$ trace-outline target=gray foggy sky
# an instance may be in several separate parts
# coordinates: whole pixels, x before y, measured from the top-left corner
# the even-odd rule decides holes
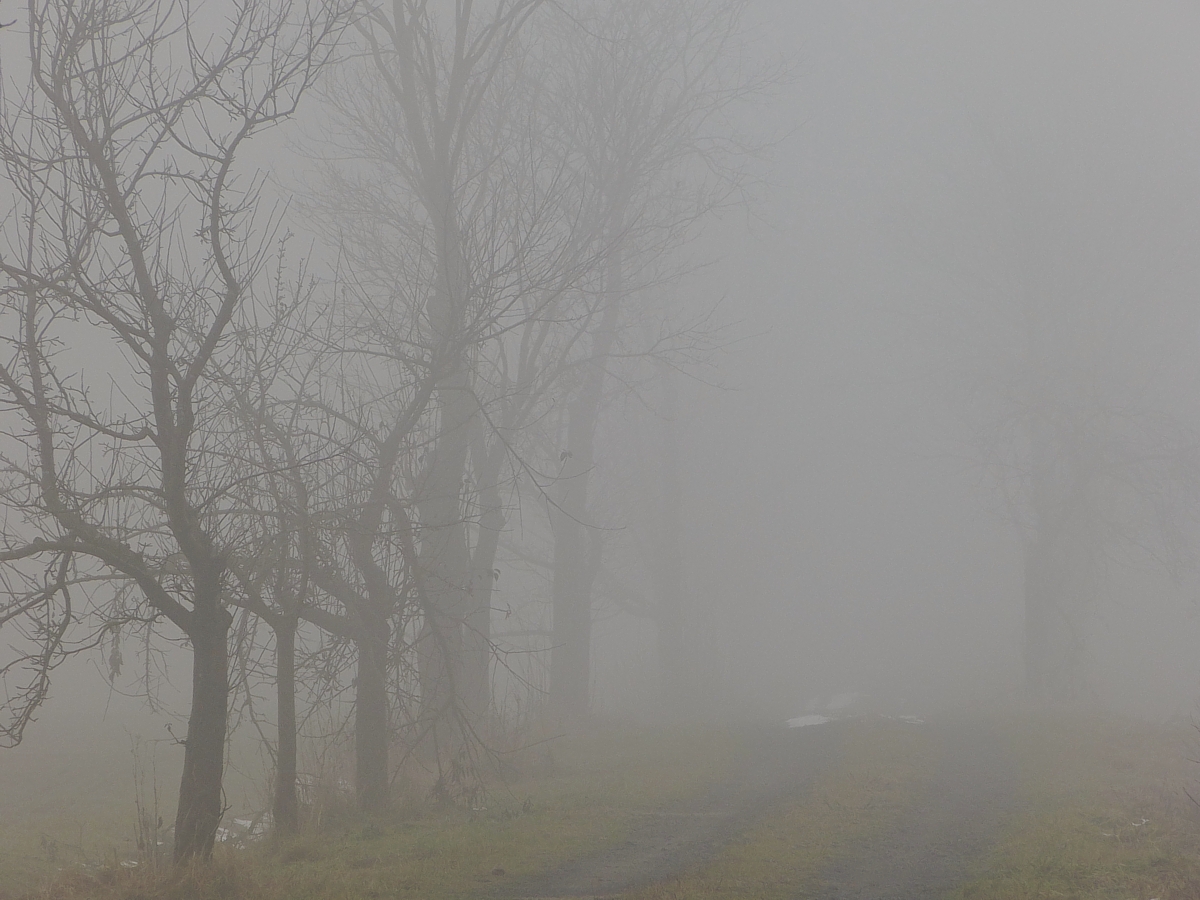
[[[745,331],[758,333],[727,358],[722,379],[740,390],[705,398],[689,429],[693,489],[689,509],[698,538],[689,570],[697,588],[722,606],[744,691],[784,704],[845,687],[999,699],[1015,687],[1020,658],[1021,566],[1018,539],[972,451],[954,381],[977,348],[1001,338],[1006,306],[1033,264],[1012,251],[1013,240],[1046,250],[1047,275],[1035,279],[1047,302],[1071,302],[1068,330],[1085,320],[1151,355],[1166,341],[1180,370],[1194,372],[1200,156],[1197,110],[1199,10],[1192,4],[763,3],[755,4],[767,39],[798,62],[796,77],[778,103],[779,124],[792,132],[775,153],[761,210],[770,227],[757,224],[748,235],[730,218],[718,232],[730,244],[717,280]],[[1126,707],[1153,704],[1156,714],[1187,710],[1196,690],[1194,590],[1132,563],[1113,574],[1095,607],[1092,654],[1097,684]]]

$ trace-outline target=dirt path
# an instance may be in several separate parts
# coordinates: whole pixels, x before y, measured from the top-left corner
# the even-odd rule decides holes
[[[898,826],[859,845],[849,854],[826,869],[820,891],[813,896],[825,900],[927,900],[944,895],[962,882],[972,864],[987,852],[1006,816],[1013,811],[1016,800],[1016,770],[996,732],[982,724],[957,722],[933,726],[943,752],[935,779]]]
[[[764,731],[750,760],[732,779],[701,798],[647,814],[622,845],[596,853],[535,878],[515,880],[490,895],[496,898],[610,897],[696,868],[769,810],[772,805],[802,794],[836,758],[842,736],[838,728],[820,728]]]
[[[802,895],[809,900],[930,900],[952,889],[962,880],[970,864],[986,852],[1015,797],[1015,771],[995,733],[982,725],[954,722],[929,726],[942,750],[936,777],[897,826],[857,845],[848,855],[828,865],[817,888]],[[803,795],[837,757],[844,731],[833,724],[763,734],[752,759],[735,778],[702,798],[646,815],[622,844],[568,864],[545,875],[511,882],[489,895],[496,899],[610,897],[695,869],[777,805]]]

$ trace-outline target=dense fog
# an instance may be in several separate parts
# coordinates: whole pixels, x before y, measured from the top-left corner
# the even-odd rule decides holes
[[[1197,135],[1191,108],[1196,72],[1187,41],[1197,22],[1190,6],[910,4],[887,6],[760,4],[770,37],[795,53],[798,74],[778,107],[792,131],[776,151],[760,224],[727,221],[716,241],[737,248],[723,258],[720,287],[754,339],[730,352],[722,364],[733,393],[698,399],[691,433],[693,526],[702,531],[689,572],[721,611],[739,700],[768,697],[779,709],[845,688],[939,702],[1001,702],[1021,696],[1022,535],[1001,493],[985,431],[1014,410],[994,405],[997,391],[1021,391],[1024,328],[1040,329],[1060,379],[1103,379],[1114,400],[1195,422]],[[1084,616],[1088,699],[1153,716],[1191,715],[1196,690],[1194,576],[1188,567],[1161,567],[1131,544],[1159,539],[1148,532],[1110,545]]]
[[[445,173],[419,89],[379,80],[372,43],[403,30],[386,17],[330,24],[325,64],[291,116],[238,150],[239,191],[260,171],[261,209],[228,224],[270,237],[246,295],[256,314],[220,338],[215,365],[235,395],[265,369],[238,382],[237,365],[292,347],[318,388],[283,380],[261,391],[308,420],[289,463],[253,462],[221,492],[198,493],[198,523],[224,500],[310,509],[278,534],[317,534],[329,553],[270,538],[272,511],[219,537],[235,548],[213,556],[233,623],[233,752],[268,768],[254,747],[276,735],[272,633],[239,589],[276,604],[267,563],[322,610],[300,628],[301,758],[353,716],[356,653],[386,656],[393,760],[445,725],[427,710],[435,694],[486,743],[485,720],[509,741],[542,715],[569,721],[585,712],[653,719],[743,716],[783,721],[853,692],[896,714],[1041,703],[1115,710],[1159,720],[1193,715],[1200,692],[1200,529],[1200,122],[1196,110],[1198,9],[1191,3],[862,3],[670,0],[541,4],[481,3],[465,32],[477,39],[492,14],[514,36],[468,84],[484,110],[460,149],[461,184]],[[181,526],[146,512],[123,540],[143,561],[96,549],[123,573],[116,589],[80,563],[78,588],[108,619],[69,623],[78,653],[56,665],[14,753],[32,753],[85,727],[107,740],[186,734],[192,674],[191,644],[135,586],[154,581],[183,598],[200,570],[156,536]],[[36,436],[20,405],[27,298],[78,275],[50,261],[32,276],[20,254],[54,233],[31,236],[29,197],[51,210],[62,196],[17,191],[30,24],[3,1],[1,38],[9,181],[0,189],[6,369],[3,404],[9,607],[44,590],[51,556],[30,567],[19,549],[72,519],[27,511]],[[621,94],[613,59],[630,79],[690,27],[697,29],[712,108],[680,125],[679,143],[634,165],[636,189],[614,189],[604,166],[639,147],[637,110],[671,108]],[[151,392],[132,356],[74,294],[55,318],[64,395],[133,429]],[[161,195],[184,211],[156,256],[164,285],[189,281],[206,303],[223,289],[204,224],[183,205],[205,190],[172,184]],[[450,79],[454,4],[432,4],[428,72]],[[342,602],[392,578],[395,605],[378,613],[380,647],[362,637],[370,615]],[[363,481],[393,422],[405,422],[392,488]],[[582,577],[590,627],[565,628],[556,590]],[[219,475],[246,419],[200,417],[228,440],[200,468]],[[46,635],[16,617],[0,625],[0,643],[19,655]],[[469,588],[445,574],[454,553],[475,554],[498,535],[483,585],[476,562],[463,563]],[[451,354],[436,298],[470,294]],[[555,359],[523,382],[517,364],[538,340]],[[583,640],[591,660],[555,671],[554,648]],[[438,607],[467,661],[458,670],[434,624]],[[454,228],[439,220],[438,177],[462,210]],[[260,496],[248,487],[290,467],[304,475]],[[363,551],[353,528],[373,515],[385,538]],[[9,709],[21,706],[29,668],[7,673]],[[87,263],[123,279],[121,253],[107,250]],[[96,508],[105,465],[95,464],[81,507]],[[442,475],[432,460],[450,444],[463,459]],[[293,301],[287,329],[253,332]],[[604,324],[605,300],[620,294],[620,326]],[[578,566],[553,561],[570,534]],[[279,437],[258,420],[257,453]],[[227,28],[214,3],[200,30]],[[192,252],[197,268],[182,276],[169,268]],[[687,82],[666,65],[665,96]],[[598,407],[587,428],[572,418],[591,401]],[[413,137],[415,119],[430,126],[429,148]],[[104,434],[73,446],[103,455]],[[94,197],[75,209],[105,216]],[[576,111],[609,102],[592,121]],[[235,503],[213,529],[245,512]]]

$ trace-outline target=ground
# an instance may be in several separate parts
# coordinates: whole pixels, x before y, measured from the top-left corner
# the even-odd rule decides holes
[[[649,886],[703,865],[739,835],[772,812],[782,802],[798,798],[809,792],[820,775],[834,764],[844,736],[839,728],[759,731],[736,768],[711,789],[639,816],[630,826],[622,842],[527,878],[515,879],[495,892],[497,897],[542,898],[610,896]]]
[[[903,900],[941,896],[963,883],[975,862],[984,858],[1000,830],[1017,809],[1019,784],[1012,750],[995,728],[975,721],[928,725],[937,747],[936,769],[898,821],[855,844],[854,848],[823,871],[821,895],[847,900]]]
[[[634,900],[929,898],[984,900],[1075,897],[1152,900],[1200,897],[1200,818],[1190,798],[1200,777],[1194,730],[1101,717],[1012,715],[987,717],[950,716],[918,722],[862,717],[799,728],[704,724],[671,729],[634,728],[610,723],[520,759],[528,774],[497,785],[473,806],[436,809],[416,798],[398,815],[378,820],[330,817],[303,837],[238,851],[222,848],[213,867],[183,876],[119,866],[121,851],[106,865],[77,869],[13,827],[11,795],[24,796],[23,816],[35,785],[0,792],[0,879],[8,878],[8,894],[63,898],[263,898],[479,898],[625,897]],[[25,864],[13,865],[18,844]],[[41,851],[40,867],[28,865]]]

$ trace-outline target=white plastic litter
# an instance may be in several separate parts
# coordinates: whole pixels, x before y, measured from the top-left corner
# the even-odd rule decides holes
[[[216,842],[231,844],[237,848],[242,848],[267,836],[271,829],[272,824],[270,812],[253,818],[233,818],[229,827],[218,827],[216,834]]]
[[[825,716],[812,714],[813,715],[806,715],[791,719],[787,721],[787,727],[792,728],[805,727],[807,726],[825,724],[833,720]]]

